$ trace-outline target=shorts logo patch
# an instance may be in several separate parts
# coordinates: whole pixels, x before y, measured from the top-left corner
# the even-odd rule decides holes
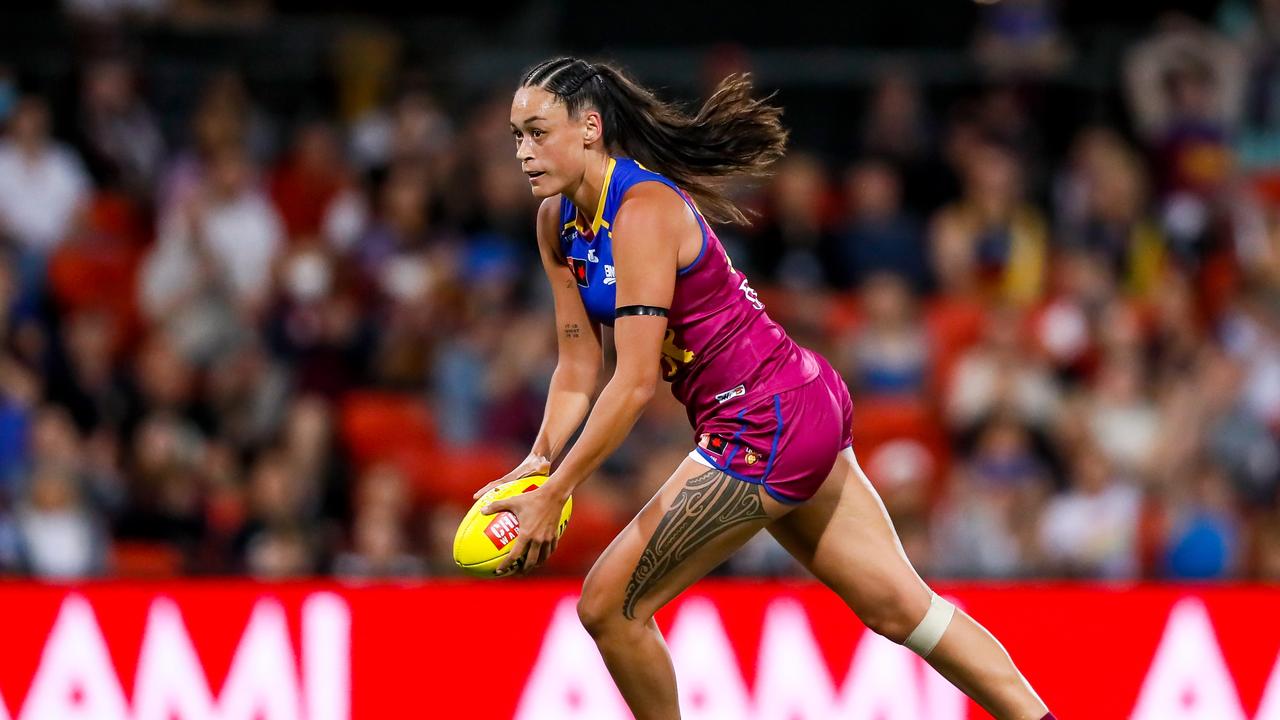
[[[718,457],[722,456],[724,452],[730,445],[729,439],[722,435],[705,433],[700,436],[699,447],[705,450],[709,453]]]
[[[718,403],[723,403],[731,399],[745,395],[745,384],[741,384],[733,389],[719,393],[714,397]]]
[[[745,451],[745,462],[749,465],[754,465],[760,460],[760,456],[748,447]]]

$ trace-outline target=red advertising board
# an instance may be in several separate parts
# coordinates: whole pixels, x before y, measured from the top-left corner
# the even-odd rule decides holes
[[[72,586],[0,585],[0,720],[348,720],[352,718],[456,718],[542,720],[606,720],[629,717],[575,614],[576,582],[500,581],[350,586],[330,583],[270,585],[247,582],[109,583]],[[996,633],[1059,718],[1152,720],[1280,720],[1280,650],[1280,588],[1035,585],[956,585],[937,588]],[[945,720],[987,717],[911,653],[864,630],[834,595],[811,583],[703,582],[658,616],[679,674],[684,720],[853,720]]]

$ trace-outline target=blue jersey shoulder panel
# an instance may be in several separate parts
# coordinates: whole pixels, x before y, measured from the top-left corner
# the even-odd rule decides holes
[[[645,168],[631,158],[617,157],[609,160],[596,217],[589,219],[584,217],[567,197],[562,197],[560,242],[561,250],[577,282],[584,305],[592,320],[609,326],[613,325],[616,302],[616,278],[613,260],[611,231],[615,215],[627,190],[637,184],[650,181],[659,182],[675,190],[697,214],[696,208],[674,182]],[[699,214],[705,248],[707,228]]]

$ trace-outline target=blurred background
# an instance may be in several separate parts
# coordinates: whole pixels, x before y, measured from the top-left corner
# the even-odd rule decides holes
[[[775,91],[793,135],[789,154],[768,182],[734,189],[754,224],[718,231],[772,314],[801,343],[828,355],[855,392],[855,452],[888,506],[910,558],[930,578],[1280,579],[1280,0],[1088,3],[1021,0],[847,4],[795,0],[768,22],[725,3],[603,6],[576,0],[436,6],[288,0],[69,0],[4,4],[0,29],[0,575],[47,578],[215,576],[449,577],[452,535],[476,488],[507,472],[530,448],[556,358],[550,299],[535,251],[533,202],[507,130],[510,97],[523,68],[560,53],[618,62],[665,97],[695,105],[728,72],[751,71],[762,94]],[[580,575],[693,446],[684,410],[663,390],[624,446],[578,494],[575,517],[546,574]],[[804,572],[765,535],[730,560],[717,574],[784,577]]]

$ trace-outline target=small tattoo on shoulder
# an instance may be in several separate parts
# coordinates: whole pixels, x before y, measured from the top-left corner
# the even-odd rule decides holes
[[[579,324],[574,323],[570,323],[564,325],[564,335],[568,338],[579,338],[581,333]]]

